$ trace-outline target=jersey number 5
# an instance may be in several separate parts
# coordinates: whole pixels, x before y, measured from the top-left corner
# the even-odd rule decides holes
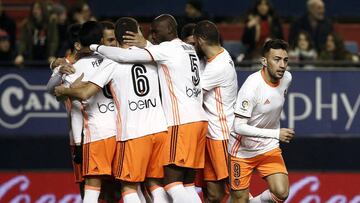
[[[134,91],[136,95],[141,97],[147,95],[149,92],[149,81],[145,74],[147,71],[144,65],[140,64],[134,64],[131,70],[132,76],[133,85]]]
[[[199,68],[196,62],[197,62],[198,59],[197,59],[196,55],[192,54],[189,54],[191,66],[191,71],[192,71],[194,75],[192,77],[192,81],[195,87],[196,86],[199,84],[200,80],[199,72]]]

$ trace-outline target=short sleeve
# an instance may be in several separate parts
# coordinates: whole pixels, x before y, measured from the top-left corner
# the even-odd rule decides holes
[[[248,78],[244,83],[240,89],[238,93],[238,94],[235,106],[235,114],[246,117],[250,118],[253,110],[256,105],[256,100],[257,102],[256,95],[256,88],[258,88],[254,85],[257,84],[250,81],[254,78]]]
[[[114,74],[116,63],[113,63],[104,67],[100,67],[94,74],[93,77],[89,80],[92,84],[93,83],[102,88],[112,80]]]

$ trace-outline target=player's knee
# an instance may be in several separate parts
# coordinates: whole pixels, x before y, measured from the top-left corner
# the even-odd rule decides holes
[[[283,201],[285,201],[287,198],[289,194],[289,189],[285,187],[278,187],[280,188],[276,188],[275,191],[272,192],[277,198]]]
[[[239,202],[243,203],[248,202],[249,198],[248,192],[244,190],[236,191],[232,190],[231,192],[231,196],[232,202]]]
[[[217,203],[221,202],[225,195],[226,194],[222,191],[208,191],[206,199],[207,199],[207,202],[213,203]]]

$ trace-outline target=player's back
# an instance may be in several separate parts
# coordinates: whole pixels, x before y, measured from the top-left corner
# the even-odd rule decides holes
[[[231,131],[233,130],[234,114],[234,108],[237,92],[237,77],[235,67],[230,55],[224,48],[218,55],[208,60],[205,69],[202,74],[202,86],[205,91],[204,94],[204,107],[209,120],[209,131],[207,136],[213,139],[220,140],[228,139]]]
[[[122,141],[160,132],[167,130],[167,125],[165,115],[161,104],[157,68],[155,64],[120,64],[124,67],[118,67],[115,73],[116,74],[114,78],[118,78],[120,80],[115,80],[111,83],[115,89],[119,90],[116,99],[120,99],[120,109],[123,126],[125,126],[122,131],[121,141]]]
[[[180,39],[174,39],[174,40],[161,43],[160,45],[151,46],[147,48],[156,62],[161,66],[159,73],[160,83],[161,83],[162,99],[165,112],[167,118],[168,126],[172,126],[194,122],[207,120],[206,115],[202,107],[202,102],[203,100],[200,77],[200,64],[194,47],[181,41]]]
[[[85,133],[84,143],[87,143],[91,141],[95,141],[103,139],[116,135],[115,114],[115,106],[110,94],[107,94],[107,92],[104,88],[103,91],[99,92],[93,96],[86,100],[82,101],[82,105],[83,107],[82,111],[84,119],[84,135]],[[84,74],[82,81],[88,81],[102,65],[106,65],[103,62],[103,58],[99,55],[94,54],[87,56],[80,59],[75,63],[73,65],[75,69],[75,73],[66,77],[65,80],[70,83],[73,83],[83,72]]]

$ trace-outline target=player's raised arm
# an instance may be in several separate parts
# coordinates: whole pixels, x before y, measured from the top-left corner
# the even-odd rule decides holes
[[[117,47],[113,47],[100,45],[94,45],[94,44],[90,46],[90,49],[99,53],[107,58],[117,62],[142,63],[148,63],[153,61],[152,57],[149,52],[144,49],[134,49],[130,50]]]

